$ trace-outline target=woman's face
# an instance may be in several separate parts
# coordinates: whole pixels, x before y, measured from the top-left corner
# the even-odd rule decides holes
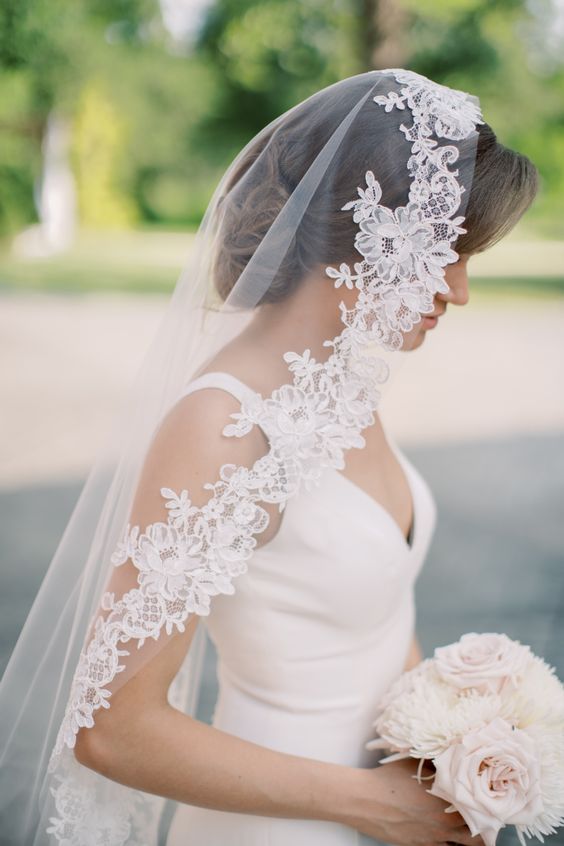
[[[438,328],[441,319],[445,313],[449,303],[456,305],[465,305],[469,299],[467,265],[471,254],[460,254],[457,262],[447,265],[445,269],[445,279],[450,289],[448,293],[436,293],[434,297],[434,307],[433,312],[421,316],[421,321],[415,325],[411,331],[404,334],[404,349],[408,351],[418,348],[423,342],[428,331]]]

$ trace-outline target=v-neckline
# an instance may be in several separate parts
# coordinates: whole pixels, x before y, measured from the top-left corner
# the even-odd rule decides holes
[[[412,505],[412,522],[407,538],[398,523],[389,510],[364,489],[333,466],[329,468],[363,499],[374,509],[385,517],[403,543],[404,549],[410,554],[412,553],[417,539],[418,525],[416,494],[412,483],[411,468],[399,448],[388,436],[384,431],[387,442],[394,453],[404,472],[411,497]],[[190,387],[195,383],[201,380],[205,382],[207,377],[211,377],[213,382],[214,377],[219,376],[224,382],[226,376],[232,385],[236,384],[238,391],[234,393],[240,401],[245,393],[250,393],[262,400],[262,395],[233,375],[225,371],[207,371],[191,380]]]
[[[383,505],[364,489],[351,479],[335,468],[331,468],[335,474],[343,480],[351,489],[355,491],[356,495],[365,500],[369,506],[376,510],[385,517],[394,530],[396,534],[401,540],[404,547],[409,554],[413,553],[415,545],[418,528],[417,507],[417,499],[412,481],[410,469],[402,456],[400,456],[398,448],[394,445],[390,444],[403,469],[410,492],[412,503],[412,522],[408,535],[411,539],[411,541],[406,537],[398,523],[387,508]]]

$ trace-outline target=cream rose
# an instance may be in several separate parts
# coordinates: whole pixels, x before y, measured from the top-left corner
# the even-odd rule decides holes
[[[436,770],[433,786],[428,792],[451,803],[465,820],[473,836],[479,834],[488,846],[494,846],[498,832],[505,824],[530,825],[543,810],[540,780],[540,763],[535,742],[525,731],[515,728],[502,718],[496,717],[489,723],[469,733],[433,759]]]
[[[442,680],[458,688],[474,688],[481,693],[499,693],[508,682],[518,683],[531,656],[529,647],[512,640],[504,634],[471,632],[463,635],[458,642],[442,647],[436,648],[434,652],[435,667]]]

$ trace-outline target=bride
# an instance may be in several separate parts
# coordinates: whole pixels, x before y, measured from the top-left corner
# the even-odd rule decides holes
[[[377,701],[396,677],[423,658],[415,632],[414,587],[437,522],[435,500],[424,478],[385,431],[377,411],[402,353],[418,349],[449,308],[468,302],[468,260],[508,232],[536,195],[536,170],[527,158],[502,146],[482,118],[477,98],[397,68],[360,74],[325,88],[273,121],[247,144],[228,169],[208,206],[193,252],[113,438],[87,483],[12,657],[0,690],[2,775],[0,821],[14,844],[217,846],[349,846],[372,841],[409,846],[477,843],[462,818],[415,779],[415,760],[378,765],[377,753],[366,751]],[[217,648],[219,692],[211,726],[196,720],[204,627]]]

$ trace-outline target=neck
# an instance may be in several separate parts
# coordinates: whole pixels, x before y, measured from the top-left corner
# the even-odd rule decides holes
[[[346,299],[340,290],[335,290],[330,279],[323,273],[318,271],[307,276],[292,294],[279,302],[259,306],[245,333],[250,340],[280,355],[290,350],[300,353],[309,348],[312,355],[318,360],[325,360],[330,351],[322,345],[325,340],[331,340],[343,330],[339,305],[340,299]]]

